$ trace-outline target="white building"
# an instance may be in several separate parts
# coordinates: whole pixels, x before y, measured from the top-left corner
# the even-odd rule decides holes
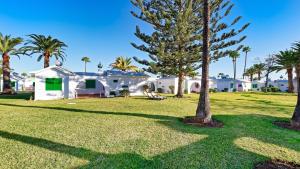
[[[23,82],[24,78],[18,75],[19,74],[14,72],[12,73],[11,73],[10,77],[12,90],[16,92],[23,91]],[[3,76],[0,76],[0,92],[4,91],[3,90]]]
[[[79,97],[108,97],[113,95],[115,96],[119,95],[121,90],[129,90],[131,96],[143,95],[143,86],[147,84],[147,80],[149,76],[143,73],[130,72],[114,71],[114,70],[97,73],[91,73],[73,72],[59,66],[52,66],[45,69],[39,70],[41,71],[32,72],[35,77],[35,100],[45,100],[68,99],[73,99]]]
[[[247,92],[251,90],[252,88],[252,84],[251,82],[247,80],[243,80],[239,79],[235,80],[231,78],[226,78],[222,79],[216,79],[217,87],[218,91],[223,92],[233,92],[235,90],[239,92]]]

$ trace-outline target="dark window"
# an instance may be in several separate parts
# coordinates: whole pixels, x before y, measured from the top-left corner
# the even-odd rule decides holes
[[[127,85],[123,85],[122,88],[129,88],[129,86]]]
[[[113,80],[113,83],[118,83],[118,80]]]
[[[233,88],[234,86],[234,84],[232,82],[230,85],[230,88]]]
[[[16,82],[11,82],[11,86],[12,88],[16,87]]]
[[[238,87],[243,87],[242,84],[239,84]]]
[[[258,88],[258,84],[253,84],[252,87],[253,88],[255,89]]]
[[[95,89],[96,87],[96,80],[86,80],[86,89]]]
[[[62,78],[46,78],[46,91],[61,91],[62,89]]]

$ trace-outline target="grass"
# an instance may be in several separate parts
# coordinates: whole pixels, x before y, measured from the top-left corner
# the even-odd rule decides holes
[[[183,99],[169,98],[164,101],[153,101],[142,98],[126,98],[73,100],[45,101],[34,102],[24,100],[26,94],[10,97],[0,96],[0,168],[125,168],[205,168],[209,169],[222,168],[253,168],[254,164],[272,158],[276,158],[300,163],[300,136],[299,132],[287,130],[271,125],[274,120],[287,120],[291,117],[297,96],[285,94],[276,95],[253,93],[216,93],[211,96],[212,110],[215,118],[224,122],[226,127],[218,129],[199,128],[185,125],[178,120],[185,116],[194,116],[198,95],[190,95]]]

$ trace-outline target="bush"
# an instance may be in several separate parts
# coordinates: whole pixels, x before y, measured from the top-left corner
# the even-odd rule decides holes
[[[225,89],[222,91],[227,92],[230,90],[228,88],[223,88]]]
[[[129,90],[120,90],[119,92],[122,97],[126,97],[126,98],[130,96],[130,94]]]
[[[209,89],[209,92],[212,93],[216,93],[218,91],[215,87],[214,89]]]
[[[159,93],[163,93],[163,89],[161,88],[157,88],[157,92]]]
[[[173,94],[175,90],[175,86],[169,86],[169,90],[170,89],[172,94]]]
[[[110,91],[110,94],[108,95],[112,96],[116,96],[117,95],[115,91]]]
[[[280,89],[276,87],[266,87],[268,88],[262,87],[261,90],[263,92],[280,92]]]

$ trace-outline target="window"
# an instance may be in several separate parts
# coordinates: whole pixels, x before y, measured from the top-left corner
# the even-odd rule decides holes
[[[16,82],[11,82],[11,86],[12,88],[16,87]]]
[[[118,83],[118,80],[113,80],[113,83]]]
[[[253,88],[255,89],[258,88],[258,84],[253,84],[252,87]]]
[[[232,82],[230,85],[230,88],[233,88],[234,86],[234,84]]]
[[[244,86],[241,84],[239,84],[238,87],[240,87],[240,88]]]
[[[96,87],[96,80],[86,80],[86,89],[95,89]]]
[[[128,89],[130,87],[127,85],[123,85],[122,88],[124,89]]]
[[[62,89],[62,78],[46,78],[46,91],[61,91]]]

